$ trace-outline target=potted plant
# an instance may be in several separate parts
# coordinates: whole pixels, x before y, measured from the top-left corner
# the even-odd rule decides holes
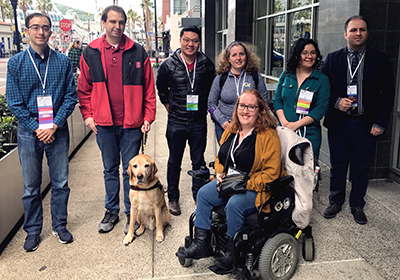
[[[17,146],[16,141],[17,143],[17,122],[16,118],[12,114],[7,105],[6,98],[2,95],[0,95],[0,159],[7,153]]]

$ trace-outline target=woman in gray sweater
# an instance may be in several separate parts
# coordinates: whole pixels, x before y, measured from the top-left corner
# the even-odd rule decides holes
[[[218,58],[216,69],[217,75],[214,80],[211,88],[208,100],[208,109],[215,124],[215,129],[218,142],[220,141],[222,134],[229,124],[238,97],[245,89],[257,89],[269,105],[268,95],[264,80],[258,72],[260,59],[257,56],[254,50],[254,46],[241,42],[233,41],[226,49],[222,51]]]

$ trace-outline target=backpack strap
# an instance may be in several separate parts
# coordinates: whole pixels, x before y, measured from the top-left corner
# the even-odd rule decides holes
[[[251,74],[255,83],[255,89],[258,90],[258,85],[259,79],[258,72],[256,71]]]
[[[225,83],[228,76],[228,72],[225,72],[221,74],[219,83],[220,87],[221,90],[222,88]]]

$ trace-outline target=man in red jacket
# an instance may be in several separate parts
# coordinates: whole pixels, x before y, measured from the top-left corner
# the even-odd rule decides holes
[[[124,198],[125,212],[127,216],[127,222],[124,233],[127,233],[129,226],[130,203],[129,198],[129,178],[127,171],[129,160],[138,154],[143,133],[150,130],[150,124],[155,120],[156,100],[151,63],[144,48],[124,35],[124,31],[127,17],[124,11],[121,7],[113,5],[104,9],[102,16],[102,25],[105,30],[105,35],[95,40],[84,50],[80,64],[81,72],[78,84],[78,94],[81,112],[86,125],[96,134],[96,140],[101,151],[104,169],[104,178],[106,194],[105,201],[106,214],[98,226],[98,232],[103,233],[110,232],[119,220],[119,197],[120,185],[119,165],[122,157]]]

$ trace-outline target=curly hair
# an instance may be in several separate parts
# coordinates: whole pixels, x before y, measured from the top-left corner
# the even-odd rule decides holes
[[[291,50],[291,54],[287,63],[287,68],[288,72],[295,72],[298,66],[301,59],[301,53],[304,49],[306,45],[312,44],[315,48],[316,52],[316,59],[314,65],[311,67],[318,69],[321,67],[322,63],[322,56],[318,47],[318,45],[316,41],[312,39],[303,38],[299,38],[294,44]]]
[[[233,46],[242,46],[246,55],[246,59],[247,59],[245,67],[246,72],[250,74],[258,71],[260,64],[260,59],[256,53],[255,46],[244,42],[234,41],[224,50],[220,54],[218,57],[216,69],[216,74],[220,74],[229,72],[231,65],[228,60],[230,55],[230,51]]]
[[[256,124],[253,131],[260,132],[265,131],[270,128],[276,129],[278,122],[273,116],[266,102],[257,89],[248,89],[243,91],[239,97],[236,103],[233,114],[231,123],[229,124],[228,128],[231,133],[236,133],[242,130],[241,124],[238,118],[238,105],[240,102],[241,97],[245,94],[251,94],[255,96],[257,101],[258,111],[258,116]]]

